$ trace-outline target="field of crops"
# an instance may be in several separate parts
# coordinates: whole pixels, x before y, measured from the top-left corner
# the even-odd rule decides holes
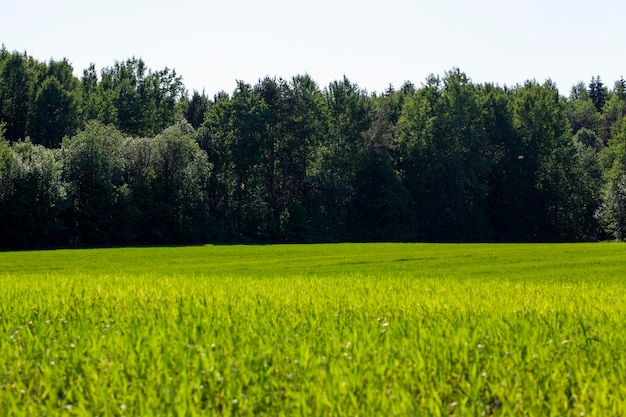
[[[0,415],[265,415],[534,416],[626,416],[626,244],[601,244],[503,245],[360,244],[271,246],[211,246],[0,253]]]

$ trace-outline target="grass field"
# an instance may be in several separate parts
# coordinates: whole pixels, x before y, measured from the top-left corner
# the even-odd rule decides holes
[[[145,415],[256,415],[543,416],[626,416],[626,244],[602,243],[597,244],[509,245],[342,244],[338,245],[215,246],[81,250],[0,253],[0,415]]]

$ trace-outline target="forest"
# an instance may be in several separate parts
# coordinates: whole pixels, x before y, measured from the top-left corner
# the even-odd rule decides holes
[[[369,93],[345,77],[321,87],[306,73],[287,80],[268,76],[252,85],[240,80],[233,92],[208,97],[203,91],[189,94],[175,69],[151,70],[139,57],[120,61],[99,71],[92,65],[78,78],[68,60],[44,62],[2,46],[0,57],[0,249],[215,243],[253,243],[371,241],[476,242],[543,242],[624,239],[626,235],[626,83],[622,78],[609,87],[597,75],[572,87],[568,96],[561,95],[554,82],[530,80],[514,86],[475,83],[459,69],[428,77],[418,86],[409,81],[380,93]]]

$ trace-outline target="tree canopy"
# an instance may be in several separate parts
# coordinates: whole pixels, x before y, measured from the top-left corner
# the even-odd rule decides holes
[[[24,53],[10,52],[3,47],[0,56],[0,248],[222,242],[431,241],[577,241],[626,237],[626,98],[624,80],[618,80],[610,91],[597,75],[573,87],[568,97],[561,96],[553,82],[528,81],[512,87],[475,83],[459,69],[428,77],[419,87],[407,81],[403,86],[372,95],[345,77],[322,88],[307,74],[288,79],[265,77],[253,85],[240,80],[232,93],[221,93],[212,98],[196,91],[189,97],[180,76],[170,69],[151,71],[139,57],[121,61],[98,72],[92,64],[78,79],[67,60],[40,62]]]

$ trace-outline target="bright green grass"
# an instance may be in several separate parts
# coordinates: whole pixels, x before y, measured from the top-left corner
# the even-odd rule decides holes
[[[617,243],[562,245],[480,245],[358,244],[283,246],[221,246],[0,253],[0,415],[403,415],[451,415],[608,416],[626,415],[626,245]]]

